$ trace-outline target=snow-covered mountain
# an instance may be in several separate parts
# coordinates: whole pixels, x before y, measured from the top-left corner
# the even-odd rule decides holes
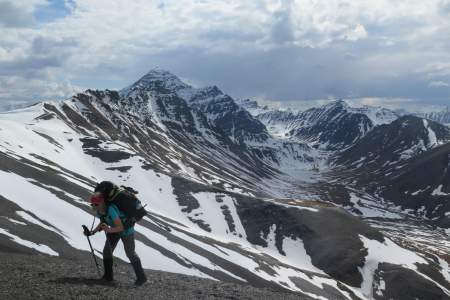
[[[289,110],[272,110],[260,114],[256,116],[267,128],[270,133],[275,137],[283,139],[291,139],[292,135],[291,131],[297,128],[300,121],[301,123],[302,115]]]
[[[450,114],[449,107],[445,108],[447,109],[441,111],[419,112],[414,112],[408,111],[404,109],[398,109],[394,111],[400,116],[411,115],[430,120],[440,123],[447,126],[450,126]]]
[[[249,112],[251,115],[255,117],[260,114],[267,112],[272,111],[268,106],[260,106],[257,101],[249,99],[237,99],[236,102],[237,104]]]
[[[227,281],[296,292],[305,297],[349,299],[387,298],[401,288],[408,296],[426,299],[436,294],[443,298],[450,296],[448,262],[434,252],[424,252],[399,246],[380,231],[335,205],[315,199],[306,200],[299,197],[318,187],[318,193],[327,190],[326,178],[310,180],[322,174],[309,170],[321,154],[304,141],[319,145],[322,135],[333,145],[364,139],[360,124],[364,122],[364,133],[369,132],[374,123],[363,113],[349,113],[341,102],[303,114],[313,124],[295,139],[280,139],[271,135],[264,122],[254,117],[216,87],[197,89],[186,84],[167,71],[153,70],[121,92],[89,90],[63,102],[44,102],[28,108],[0,114],[0,177],[5,184],[0,191],[0,250],[29,253],[40,253],[71,258],[89,250],[79,225],[92,223],[92,213],[85,200],[97,182],[107,180],[134,187],[151,213],[137,227],[137,249],[145,267]],[[311,185],[301,191],[298,184],[306,179],[287,172],[289,168],[308,173]],[[94,248],[101,253],[104,238],[97,234],[93,239]],[[439,132],[431,122],[428,127],[436,133],[436,145],[443,141]],[[327,120],[337,126],[344,126],[349,135],[326,124]],[[117,255],[126,261],[125,254],[118,249]],[[325,199],[329,200],[336,194],[332,190]],[[312,136],[322,128],[319,138]]]
[[[156,69],[151,71],[135,83],[120,92],[121,97],[120,104],[127,110],[134,110],[145,117],[154,119],[156,123],[163,124],[166,128],[179,129],[179,134],[204,132],[211,133],[220,142],[221,148],[226,147],[243,160],[253,165],[253,171],[259,169],[266,174],[275,172],[279,169],[286,171],[296,167],[303,168],[314,163],[313,155],[314,149],[303,143],[295,141],[280,141],[271,137],[263,123],[256,119],[246,110],[237,104],[233,98],[225,94],[217,87],[194,88],[184,83],[176,76],[164,70]],[[177,125],[173,122],[178,119]]]
[[[354,113],[344,101],[339,100],[317,108],[313,108],[301,113],[301,117],[296,125],[296,128],[292,129],[290,133],[293,137],[313,143],[318,147],[329,150],[336,150],[344,148],[355,142],[367,133],[373,125],[370,119],[365,115],[361,113]],[[359,126],[354,126],[356,124]]]
[[[432,112],[424,114],[423,117],[427,119],[432,120],[439,123],[449,126],[450,126],[450,112],[448,108],[446,110],[438,112]]]
[[[383,124],[388,124],[398,118],[397,114],[385,108],[364,106],[359,108],[351,107],[343,100],[338,100],[329,103],[321,107],[309,109],[303,112],[295,112],[288,110],[272,110],[261,113],[256,116],[260,121],[266,125],[269,130],[274,136],[284,138],[294,139],[308,143],[322,149],[329,150],[339,150],[350,146],[362,137],[374,127]]]
[[[356,163],[368,165],[371,164],[379,166],[390,164],[390,165],[397,164],[425,152],[435,147],[450,142],[450,129],[435,122],[413,116],[404,116],[389,124],[383,125],[375,128],[350,148],[343,152],[339,153],[339,158],[338,162],[348,166]]]
[[[268,134],[266,129],[262,123],[255,119],[245,110],[236,104],[232,98],[221,91],[216,86],[197,89],[190,86],[184,83],[176,76],[164,70],[153,69],[138,81],[120,92],[121,96],[131,102],[140,101],[136,99],[144,99],[143,103],[145,104],[145,98],[165,98],[157,104],[161,106],[169,100],[167,98],[171,97],[173,101],[177,101],[178,107],[172,107],[172,113],[189,113],[191,112],[182,105],[188,105],[195,111],[201,111],[208,121],[222,131],[229,137],[240,144],[246,141],[266,142]],[[170,120],[173,116],[170,115],[166,117]],[[165,113],[171,113],[167,109]]]
[[[359,113],[364,114],[371,120],[373,126],[381,125],[384,124],[388,124],[399,118],[400,115],[393,111],[392,110],[381,107],[376,107],[370,106],[364,105],[366,106],[358,107],[353,107],[349,108],[349,111],[351,111],[355,113]]]

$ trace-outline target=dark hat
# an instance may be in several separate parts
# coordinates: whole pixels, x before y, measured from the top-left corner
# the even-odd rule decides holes
[[[108,181],[103,181],[101,182],[96,185],[94,192],[98,192],[102,194],[103,195],[105,199],[107,199],[109,198],[111,193],[115,188],[116,187],[112,182]]]

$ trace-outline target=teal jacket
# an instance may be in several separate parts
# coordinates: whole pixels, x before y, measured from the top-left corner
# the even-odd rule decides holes
[[[107,208],[106,215],[102,215],[98,213],[97,216],[102,219],[105,223],[111,227],[116,227],[116,225],[114,221],[118,216],[122,222],[122,224],[124,224],[126,220],[124,213],[119,210],[115,204],[111,204],[107,206]],[[133,234],[134,234],[134,226],[133,226],[129,228],[121,232],[120,231],[121,236],[127,236]]]

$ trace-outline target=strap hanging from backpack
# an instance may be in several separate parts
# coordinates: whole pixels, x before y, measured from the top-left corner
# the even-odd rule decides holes
[[[94,218],[91,226],[90,232],[91,231],[92,233],[93,229],[95,222],[96,217],[94,214]]]

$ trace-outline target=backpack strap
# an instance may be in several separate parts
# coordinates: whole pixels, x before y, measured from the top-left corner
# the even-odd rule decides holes
[[[110,202],[114,201],[114,199],[124,190],[116,186],[110,193],[108,199],[107,203],[108,202]]]
[[[99,218],[101,223],[106,223],[106,216],[102,216],[104,215],[100,216],[100,218]]]

